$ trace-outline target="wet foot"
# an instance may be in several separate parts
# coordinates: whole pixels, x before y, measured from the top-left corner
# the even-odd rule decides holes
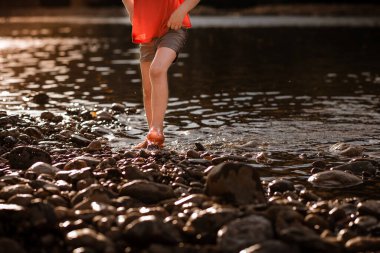
[[[146,138],[145,140],[134,146],[133,145],[133,149],[144,149],[148,147],[148,141]]]
[[[162,149],[165,138],[163,132],[159,129],[155,128],[151,128],[147,136],[147,146],[157,146],[157,147]]]

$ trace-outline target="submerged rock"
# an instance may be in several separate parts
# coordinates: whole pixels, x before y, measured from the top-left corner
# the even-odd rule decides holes
[[[350,157],[359,156],[363,153],[364,149],[362,146],[344,143],[336,143],[329,148],[329,150],[332,154],[345,156]]]
[[[309,177],[308,180],[313,186],[323,188],[345,188],[354,186],[359,185],[363,183],[362,179],[352,174],[348,173],[338,170],[332,170],[330,171],[326,171],[317,173]]]
[[[374,176],[376,173],[377,169],[372,162],[368,161],[362,161],[358,160],[360,161],[354,161],[337,166],[331,168],[331,170],[351,171],[353,174],[362,175],[363,172],[367,173],[369,175]]]
[[[270,239],[272,239],[274,235],[271,222],[265,218],[260,216],[255,215],[251,215],[246,217],[234,220],[222,227],[218,232],[218,244],[223,252],[236,252],[254,244]]]
[[[211,196],[222,197],[224,200],[238,204],[266,203],[266,201],[260,178],[255,168],[245,164],[239,163],[231,163],[227,162],[214,166],[211,170],[207,177],[206,188],[206,193]]]
[[[52,159],[50,155],[45,151],[41,149],[33,147],[27,146],[20,146],[13,149],[12,150],[8,155],[7,159],[8,159],[12,169],[20,169],[24,170],[27,169],[35,163],[38,162],[43,162],[48,164],[52,164]]]

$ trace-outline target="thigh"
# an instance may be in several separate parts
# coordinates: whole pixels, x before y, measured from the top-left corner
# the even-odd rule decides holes
[[[150,62],[154,59],[156,52],[157,48],[157,44],[155,39],[154,41],[147,43],[140,44],[140,62]]]
[[[175,30],[170,30],[161,38],[159,40],[156,47],[160,48],[164,47],[169,48],[176,52],[176,56],[177,56],[184,46],[187,40],[188,35],[186,29],[182,28],[183,29]]]
[[[156,52],[156,54],[153,60],[151,66],[151,70],[152,68],[154,69],[167,70],[176,58],[177,54],[173,49],[165,47],[159,47]]]

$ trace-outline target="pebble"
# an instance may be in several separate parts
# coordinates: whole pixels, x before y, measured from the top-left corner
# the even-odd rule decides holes
[[[85,147],[89,145],[90,145],[91,142],[92,141],[84,137],[77,134],[72,134],[74,135],[71,135],[70,141],[77,145],[81,147]]]
[[[20,146],[11,150],[7,157],[8,160],[12,169],[20,169],[25,170],[37,162],[44,162],[48,164],[52,164],[52,159],[50,155],[45,151],[41,149],[35,147],[27,146]]]
[[[294,185],[291,181],[284,179],[275,179],[268,184],[268,190],[270,194],[273,194],[274,192],[278,192],[282,193],[288,191],[293,191],[295,190]]]
[[[89,143],[88,146],[85,148],[89,151],[98,151],[102,149],[102,145],[100,141],[96,140],[92,141],[91,141],[90,145]]]
[[[153,215],[147,215],[139,218],[135,220],[126,226],[125,230],[125,234],[129,241],[135,244],[144,245],[155,242],[163,243],[168,244],[177,244],[183,240],[180,231],[175,226],[170,223],[165,223]]]
[[[338,170],[330,170],[332,171],[327,171],[321,172],[314,174],[308,178],[308,182],[310,182],[313,186],[321,188],[346,188],[359,185],[363,183],[362,179],[352,174],[348,173]]]
[[[364,149],[362,146],[344,143],[336,143],[329,148],[330,153],[337,155],[345,156],[349,157],[353,157],[362,155]]]
[[[125,105],[118,103],[114,103],[111,105],[111,109],[118,112],[125,112],[126,108]]]
[[[256,170],[252,167],[248,165],[240,163],[225,163],[214,166],[207,176],[206,187],[206,191],[207,195],[220,197],[229,202],[240,204],[265,203],[266,201],[260,178]]]
[[[120,187],[119,194],[123,196],[129,196],[136,199],[148,204],[152,204],[157,203],[163,200],[175,197],[172,187],[168,186],[168,185],[152,182],[145,180],[133,180],[133,181],[126,183]]]
[[[342,165],[336,166],[331,168],[331,170],[349,171],[352,172],[354,174],[358,175],[362,175],[363,172],[367,173],[372,176],[375,176],[377,169],[370,161],[351,161],[353,162],[346,163]]]
[[[72,232],[67,233],[66,237],[66,241],[68,245],[74,248],[81,247],[88,247],[98,252],[104,252],[107,250],[111,251],[114,247],[112,242],[106,237],[101,233],[95,231],[95,230],[88,228],[82,228],[84,229],[79,229],[71,231]]]
[[[38,163],[34,163],[31,167],[27,169],[28,172],[32,172],[38,174],[36,175],[44,174],[55,175],[59,170],[59,169],[47,163],[41,162],[36,162]]]
[[[218,238],[217,242],[222,251],[229,252],[237,252],[257,243],[267,240],[272,239],[274,235],[271,222],[265,218],[261,216],[253,215],[233,220],[222,227],[218,232]]]
[[[39,92],[33,96],[32,99],[33,102],[40,105],[44,105],[48,103],[49,103],[49,99],[50,99],[48,95],[46,93],[42,92]]]
[[[380,249],[380,237],[369,237],[360,236],[352,238],[345,243],[345,247],[348,251],[357,252],[379,251]]]
[[[268,240],[261,242],[240,251],[239,253],[274,253],[278,252],[289,253],[299,253],[300,251],[296,245],[290,245],[278,240]]]

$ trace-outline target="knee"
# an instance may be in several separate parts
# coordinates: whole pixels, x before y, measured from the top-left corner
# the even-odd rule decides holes
[[[158,78],[167,74],[167,69],[164,67],[157,64],[152,64],[150,68],[149,73],[151,78]]]

